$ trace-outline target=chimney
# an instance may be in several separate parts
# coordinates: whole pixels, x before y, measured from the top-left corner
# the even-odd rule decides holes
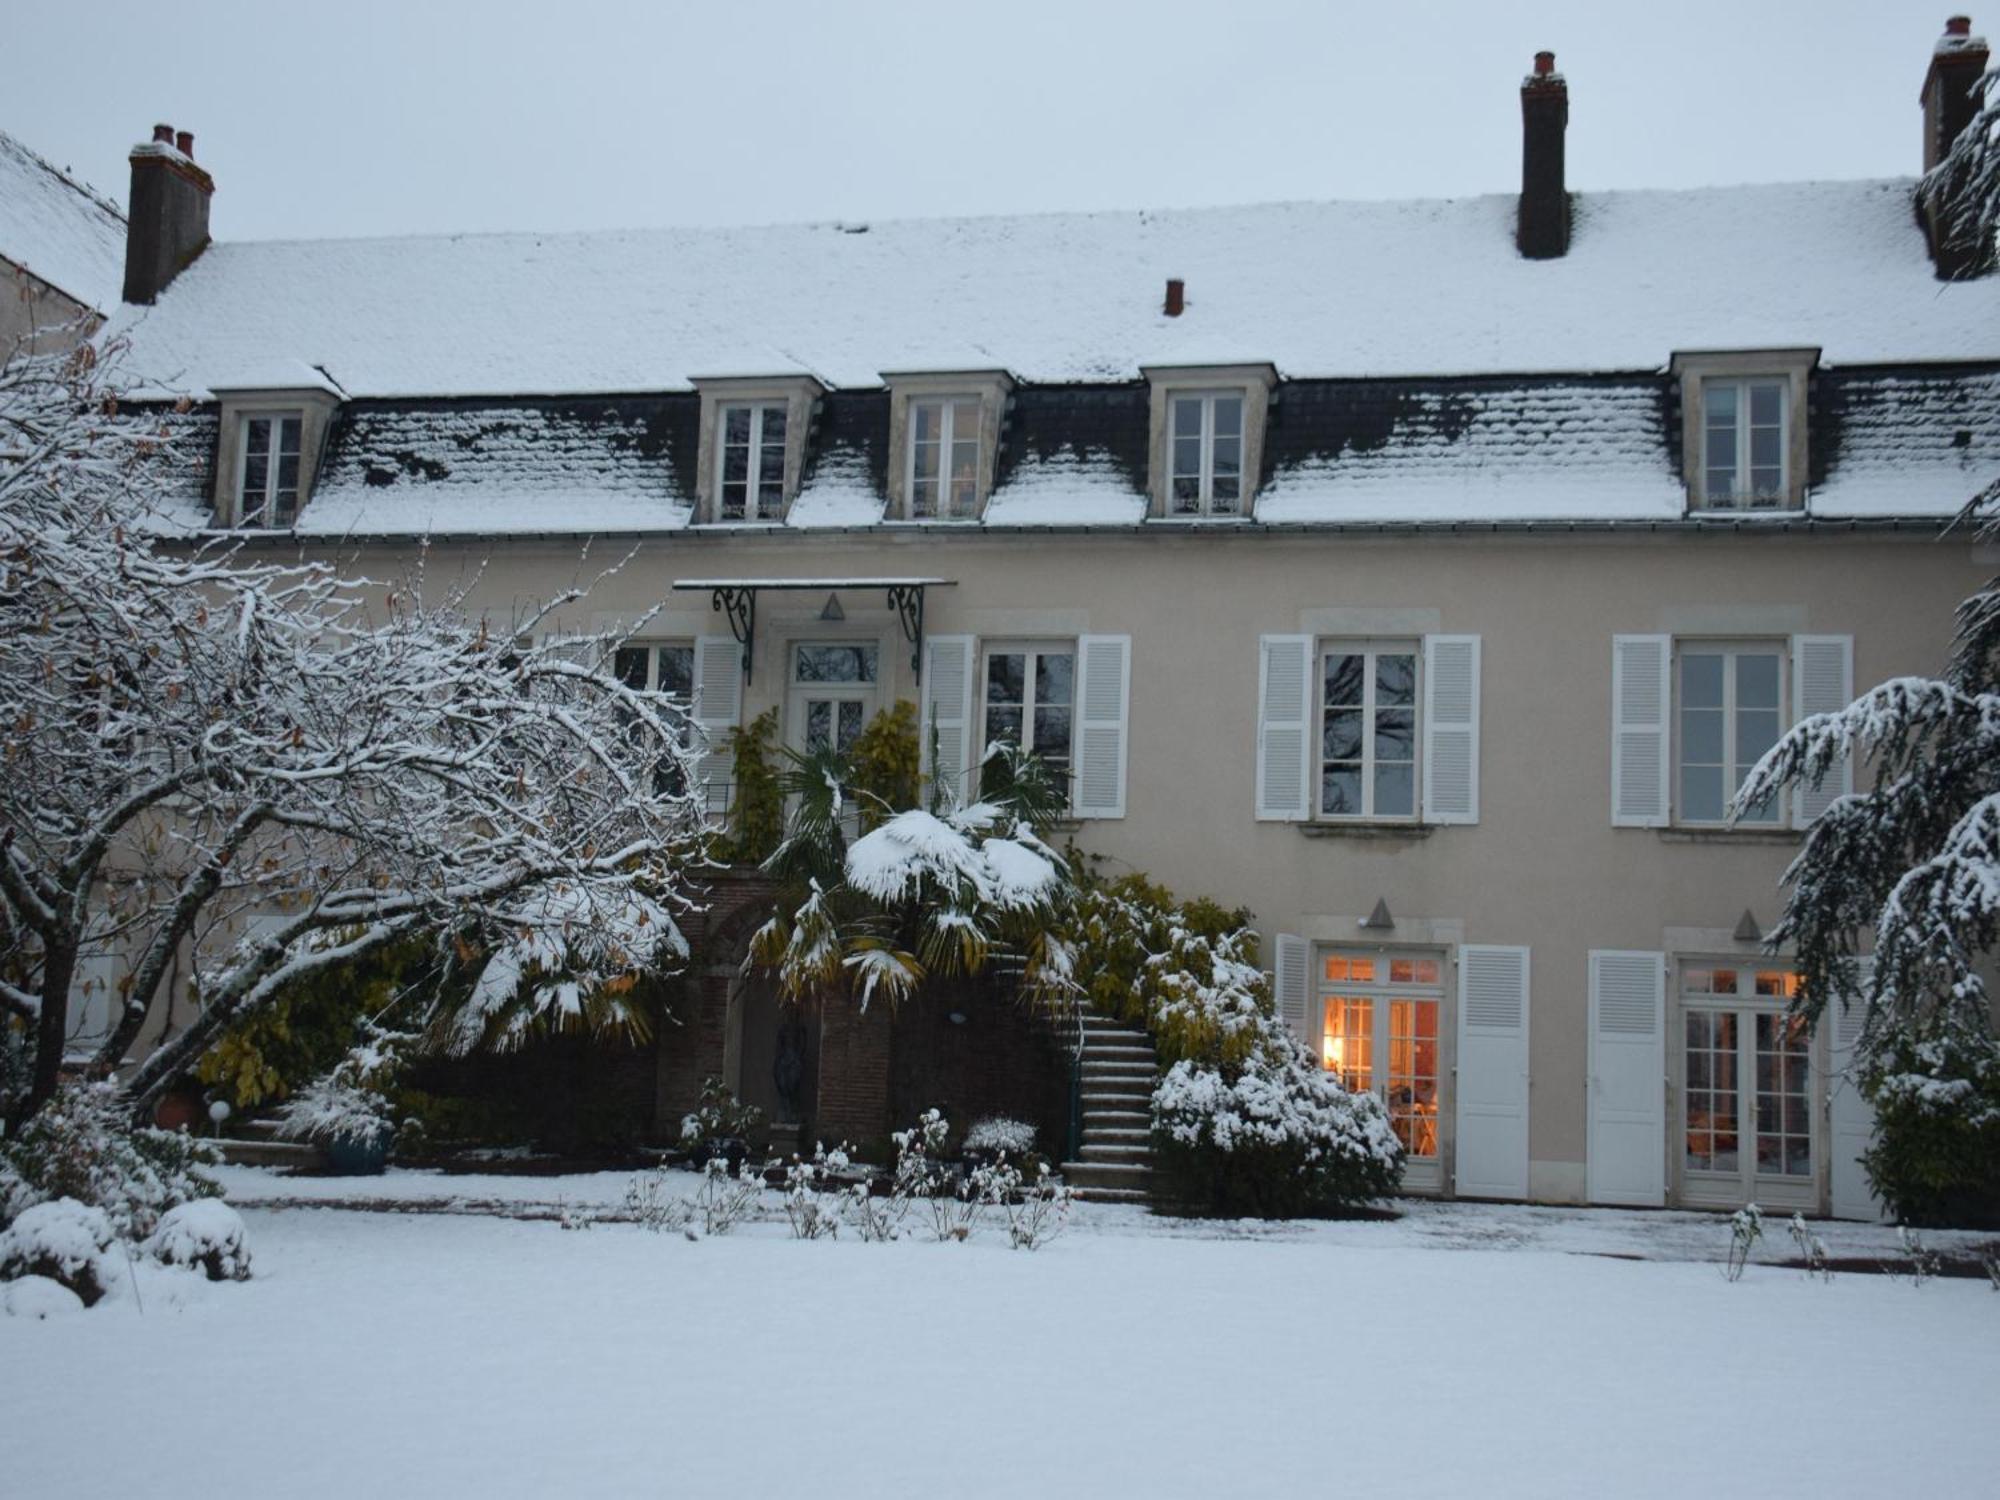
[[[1570,235],[1570,211],[1565,185],[1564,148],[1568,109],[1567,83],[1556,70],[1553,51],[1536,52],[1533,71],[1522,82],[1523,150],[1522,185],[1517,216],[1517,246],[1522,256],[1533,259],[1559,258],[1567,252]]]
[[[130,154],[131,178],[123,301],[149,305],[209,244],[209,206],[214,187],[212,178],[192,161],[193,137],[189,131],[176,134],[170,124],[155,125],[151,140],[134,147]]]
[[[1166,317],[1180,317],[1184,310],[1184,280],[1177,278],[1167,279],[1163,311]]]
[[[1923,112],[1923,166],[1927,176],[1947,158],[1956,140],[1972,121],[1979,105],[1972,90],[1984,73],[1990,56],[1985,40],[1972,34],[1970,17],[1960,15],[1949,18],[1933,52],[1920,95]],[[1928,181],[1919,197],[1920,216],[1937,275],[1942,281],[1974,276],[1986,268],[1987,257],[1976,236],[1968,236],[1952,221],[1966,183],[1948,180]]]

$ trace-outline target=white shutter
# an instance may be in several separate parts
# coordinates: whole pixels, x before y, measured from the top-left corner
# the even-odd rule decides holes
[[[1665,827],[1668,817],[1671,638],[1665,635],[1618,635],[1614,637],[1613,681],[1612,820],[1614,826]]]
[[[1528,1195],[1529,1131],[1529,1044],[1530,952],[1527,947],[1467,946],[1459,950],[1458,1044],[1456,1074],[1456,1192],[1466,1196],[1523,1199]]]
[[[1313,637],[1302,635],[1267,635],[1260,638],[1260,692],[1257,743],[1256,817],[1261,820],[1304,820],[1310,816],[1311,797],[1310,772]]]
[[[1792,638],[1793,711],[1795,723],[1816,714],[1838,713],[1853,701],[1853,638],[1849,636],[1798,636]],[[1810,826],[1835,799],[1852,791],[1852,762],[1845,758],[1830,771],[1816,789],[1800,784],[1793,788],[1793,827],[1802,829]]]
[[[1275,939],[1275,994],[1279,1017],[1295,1036],[1305,1040],[1307,1031],[1308,993],[1310,982],[1309,946],[1303,937],[1280,933]]]
[[[729,635],[703,635],[696,639],[692,716],[702,735],[704,750],[697,763],[697,777],[707,788],[707,810],[718,818],[728,811],[734,760],[729,748],[729,735],[740,723],[742,703],[742,645]]]
[[[976,640],[972,635],[927,636],[925,643],[922,695],[921,751],[927,780],[942,790],[948,803],[970,800],[966,782],[968,765],[973,751],[972,701],[976,671]]]
[[[1865,965],[1860,969],[1858,994],[1831,999],[1823,1016],[1829,1044],[1828,1102],[1829,1176],[1829,1210],[1834,1218],[1878,1221],[1887,1218],[1885,1207],[1874,1194],[1859,1158],[1872,1142],[1875,1126],[1874,1109],[1848,1074],[1865,1015],[1869,973]]]
[[[1076,691],[1076,744],[1074,770],[1074,813],[1081,818],[1121,818],[1125,816],[1126,755],[1131,636],[1125,635],[1085,635],[1078,639]]]
[[[1654,1207],[1665,1202],[1665,959],[1662,953],[1594,950],[1589,955],[1589,1033],[1587,1193],[1590,1202]]]
[[[1424,821],[1438,824],[1475,824],[1479,814],[1480,636],[1474,635],[1425,637],[1424,752],[1423,787]]]

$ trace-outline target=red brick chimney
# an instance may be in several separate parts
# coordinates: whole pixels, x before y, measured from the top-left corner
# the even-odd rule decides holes
[[[175,134],[172,125],[160,124],[153,127],[151,140],[135,146],[130,153],[131,179],[123,301],[149,305],[209,244],[208,219],[214,180],[193,161],[193,135],[187,131]]]
[[[1522,183],[1517,220],[1517,246],[1522,256],[1536,259],[1559,258],[1567,252],[1570,236],[1570,214],[1565,182],[1565,136],[1568,113],[1568,96],[1565,78],[1555,70],[1555,53],[1543,50],[1535,55],[1533,71],[1522,82],[1523,152]]]
[[[1948,18],[1943,35],[1935,45],[1919,98],[1923,111],[1923,167],[1928,175],[1945,159],[1978,110],[1974,88],[1986,70],[1990,55],[1985,39],[1972,35],[1970,18],[1962,15]],[[1950,182],[1931,182],[1919,197],[1920,215],[1938,278],[1948,280],[1976,275],[1986,268],[1986,247],[1953,229],[1954,190]]]

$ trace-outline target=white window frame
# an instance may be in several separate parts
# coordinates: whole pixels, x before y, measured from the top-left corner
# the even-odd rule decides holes
[[[698,377],[693,381],[701,400],[697,447],[695,516],[702,523],[735,526],[783,524],[801,488],[807,442],[816,406],[826,388],[811,375]],[[748,408],[757,413],[752,454],[761,459],[762,409],[782,408],[785,415],[784,459],[781,496],[775,511],[749,503],[757,497],[754,484],[747,493],[745,516],[724,518],[722,507],[722,484],[727,410]]]
[[[792,468],[792,423],[791,403],[781,399],[718,400],[714,446],[713,472],[711,485],[713,513],[720,521],[782,521],[789,497],[788,477]],[[727,426],[731,412],[746,411],[751,415],[743,515],[726,515],[726,459],[731,446],[727,439]],[[764,438],[766,420],[773,411],[782,415],[784,430],[776,446],[780,456],[778,495],[774,506],[768,512],[762,502],[764,450],[772,445]]]
[[[1252,517],[1263,464],[1263,448],[1270,401],[1278,383],[1277,370],[1269,364],[1149,366],[1140,371],[1149,384],[1149,515],[1155,520],[1189,524],[1211,519],[1228,523]],[[1177,511],[1173,493],[1173,404],[1182,397],[1212,398],[1240,396],[1242,400],[1239,493],[1233,508],[1216,512],[1212,505],[1212,415],[1205,411],[1202,501],[1199,511]]]
[[[1311,724],[1311,820],[1332,823],[1375,823],[1418,824],[1423,817],[1424,685],[1424,644],[1421,638],[1358,638],[1326,637],[1314,641],[1313,673],[1314,717]],[[1363,711],[1361,774],[1363,807],[1360,812],[1330,813],[1324,807],[1326,697],[1326,658],[1334,654],[1364,656]],[[1384,814],[1375,810],[1375,751],[1373,725],[1376,713],[1377,657],[1403,654],[1413,658],[1412,731],[1412,795],[1410,812]]]
[[[236,526],[243,529],[288,530],[296,525],[306,491],[305,415],[302,409],[263,410],[238,414],[233,512]],[[271,438],[266,453],[266,471],[262,504],[254,507],[246,503],[245,488],[247,483],[251,427],[258,423],[270,424]],[[284,433],[288,427],[294,432],[298,446],[290,515],[279,521],[273,514],[280,488],[277,481]]]
[[[890,393],[890,446],[888,515],[896,520],[924,526],[977,524],[994,489],[1001,426],[1013,386],[1012,377],[1003,370],[883,374]],[[940,467],[937,501],[948,501],[951,446],[956,442],[972,441],[975,455],[973,492],[968,509],[956,513],[919,515],[914,502],[916,406],[945,403],[940,435]],[[970,434],[962,433],[952,403],[972,402],[977,428]]]
[[[1777,691],[1778,737],[1790,728],[1792,668],[1790,642],[1783,638],[1714,638],[1675,636],[1670,657],[1671,805],[1674,825],[1696,829],[1742,828],[1750,831],[1786,829],[1784,794],[1774,794],[1763,816],[1739,819],[1731,826],[1726,812],[1742,782],[1735,777],[1738,732],[1735,690],[1738,659],[1745,656],[1775,656],[1778,670]],[[1688,711],[1682,667],[1687,655],[1720,655],[1724,660],[1722,691],[1724,796],[1723,815],[1715,819],[1695,819],[1686,812],[1683,776],[1684,765],[1683,716]]]
[[[1243,467],[1249,421],[1249,392],[1242,387],[1175,391],[1168,394],[1167,471],[1167,502],[1170,515],[1242,515],[1245,511],[1246,476]],[[1237,404],[1237,427],[1234,435],[1238,453],[1237,494],[1225,504],[1219,505],[1215,495],[1215,447],[1217,440],[1217,402],[1234,400]],[[1179,481],[1187,477],[1176,467],[1181,435],[1177,423],[1182,405],[1198,404],[1200,414],[1198,444],[1197,492],[1192,506],[1184,505],[1176,492]]]
[[[980,474],[982,465],[983,402],[976,392],[916,395],[909,400],[904,448],[904,486],[905,512],[910,520],[977,520],[981,506]],[[929,510],[920,510],[917,474],[917,426],[919,413],[934,407],[938,413],[938,463],[935,500]],[[964,445],[973,449],[972,495],[964,511],[950,506],[954,451]],[[974,430],[969,437],[958,432],[959,422],[968,407]]]
[[[988,691],[991,659],[998,655],[1023,655],[1029,659],[1023,679],[1022,748],[1033,754],[1035,686],[1039,676],[1041,657],[1066,654],[1071,660],[1070,692],[1067,706],[1070,717],[1070,741],[1066,759],[1061,768],[1067,802],[1074,804],[1078,739],[1077,679],[1081,663],[1076,639],[1036,639],[980,641],[980,662],[975,709],[978,715],[979,743],[976,754],[982,756],[990,740],[987,736]]]
[[[886,675],[891,659],[882,641],[874,636],[842,637],[799,637],[785,642],[787,743],[802,754],[808,750],[808,728],[805,701],[812,697],[837,703],[854,702],[861,706],[860,732],[864,731],[878,710],[882,694],[888,686]],[[802,679],[798,672],[799,651],[804,648],[852,649],[873,652],[873,678],[853,681],[814,681]],[[838,745],[838,715],[836,711],[831,727]]]
[[[1689,512],[1739,516],[1747,512],[1770,514],[1803,509],[1807,498],[1805,480],[1809,462],[1807,393],[1821,352],[1815,347],[1752,350],[1675,351],[1670,362],[1670,374],[1678,383],[1682,436],[1681,457]],[[1779,494],[1760,500],[1736,493],[1712,496],[1706,490],[1707,402],[1711,389],[1748,408],[1747,388],[1761,383],[1780,386],[1781,462],[1783,481]],[[1739,425],[1738,489],[1748,471],[1748,425]]]
[[[1705,508],[1724,510],[1761,509],[1775,510],[1785,508],[1791,490],[1790,437],[1791,422],[1788,383],[1784,377],[1714,376],[1702,380],[1702,410],[1700,490]],[[1778,418],[1778,482],[1775,490],[1759,493],[1752,488],[1753,391],[1764,389],[1776,394]],[[1736,438],[1734,473],[1728,492],[1719,494],[1709,486],[1714,465],[1708,457],[1715,413],[1726,398],[1731,410]]]

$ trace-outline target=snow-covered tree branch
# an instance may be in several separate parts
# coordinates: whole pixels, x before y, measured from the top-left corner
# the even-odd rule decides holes
[[[1922,200],[1953,246],[1966,248],[1975,271],[1990,266],[1996,236],[2000,236],[2000,82],[2000,73],[1987,72],[1971,85],[1977,100],[1976,112],[1954,141],[1946,156],[1922,179],[1919,189]]]
[[[155,502],[170,474],[193,461],[180,412],[125,409],[89,350],[66,359],[18,357],[0,368],[0,963],[6,1007],[36,1026],[32,1109],[52,1094],[63,1059],[69,998],[81,958],[116,949],[127,977],[115,1026],[94,1060],[99,1072],[119,1065],[168,976],[191,964],[200,1017],[146,1061],[131,1082],[141,1100],[196,1056],[221,1026],[291,977],[416,931],[489,955],[476,1031],[515,1037],[537,1013],[581,1013],[585,996],[624,993],[634,975],[683,951],[674,916],[685,910],[684,871],[701,857],[705,834],[684,703],[622,684],[605,666],[613,639],[554,640],[549,625],[580,589],[499,628],[468,614],[458,590],[428,599],[422,576],[386,584],[186,535]]]

